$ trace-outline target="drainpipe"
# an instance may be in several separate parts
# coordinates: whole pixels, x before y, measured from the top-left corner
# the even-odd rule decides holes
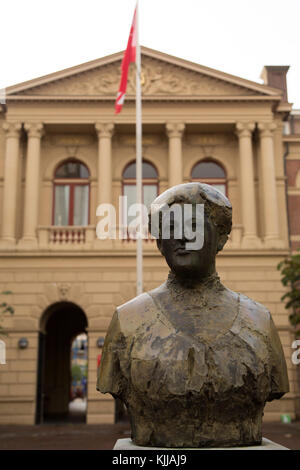
[[[285,147],[285,151],[283,157],[284,161],[284,165],[285,185],[285,191],[286,207],[288,226],[288,237],[290,252],[291,250],[291,240],[290,235],[291,237],[290,228],[290,219],[288,207],[288,186],[287,173],[286,169],[287,165],[286,159],[289,154],[289,143],[287,142],[286,141],[284,145]]]

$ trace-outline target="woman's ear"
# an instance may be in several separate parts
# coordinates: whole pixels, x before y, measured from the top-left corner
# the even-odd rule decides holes
[[[226,234],[222,234],[224,235],[220,235],[218,239],[217,248],[217,252],[221,251],[226,243],[228,239],[228,235]]]

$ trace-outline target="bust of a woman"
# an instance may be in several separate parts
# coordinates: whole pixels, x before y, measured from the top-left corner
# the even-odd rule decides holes
[[[171,269],[167,281],[154,290],[142,294],[116,309],[105,340],[97,387],[103,393],[109,393],[125,402],[130,419],[133,441],[136,445],[166,447],[218,447],[259,445],[262,439],[261,424],[265,402],[281,398],[289,389],[286,366],[281,344],[269,311],[262,305],[239,293],[233,292],[222,284],[216,272],[215,263],[216,254],[224,247],[231,229],[232,211],[230,203],[226,197],[213,187],[199,183],[189,183],[176,186],[166,191],[155,200],[156,207],[191,204],[204,204],[204,243],[200,249],[187,249],[186,237],[176,238],[172,226],[169,239],[159,235],[157,246]]]

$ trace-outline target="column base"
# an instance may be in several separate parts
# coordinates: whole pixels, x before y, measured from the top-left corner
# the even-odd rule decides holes
[[[0,250],[6,251],[7,250],[15,250],[16,248],[16,240],[15,238],[11,238],[7,237],[8,238],[1,238],[0,241]]]
[[[38,246],[37,238],[32,237],[24,237],[18,242],[17,249],[20,250],[35,250],[39,247]]]
[[[253,235],[244,235],[241,242],[241,248],[244,249],[262,248],[262,241],[257,236]]]
[[[264,247],[267,248],[281,249],[286,248],[286,243],[282,240],[276,237],[271,237],[271,236],[269,237],[265,237],[264,240]]]

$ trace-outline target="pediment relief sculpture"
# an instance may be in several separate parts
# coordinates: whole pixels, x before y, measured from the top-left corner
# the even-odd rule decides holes
[[[239,96],[256,95],[258,93],[246,87],[237,85],[197,72],[165,62],[147,57],[142,57],[142,92],[144,96],[161,96],[165,95],[188,96],[209,96],[213,95],[220,96],[229,95]],[[118,89],[120,77],[120,60],[112,64],[98,67],[89,71],[78,73],[67,78],[61,78],[57,80],[19,92],[18,94],[31,95],[63,95],[92,96],[96,95],[107,96],[114,96]],[[131,66],[128,82],[127,95],[135,95],[135,67]]]

